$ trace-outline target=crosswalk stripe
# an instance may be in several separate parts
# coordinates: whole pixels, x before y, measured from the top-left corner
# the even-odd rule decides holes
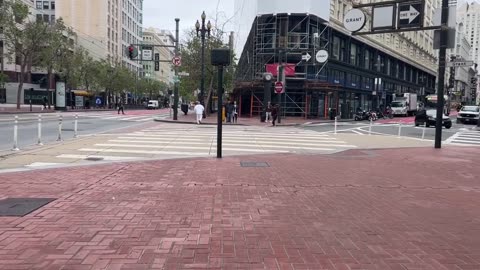
[[[184,155],[199,156],[203,156],[207,155],[206,153],[196,152],[188,152],[166,151],[155,151],[137,150],[115,149],[98,149],[86,148],[82,148],[77,151],[86,152],[108,153],[118,153],[139,154],[154,154],[158,155],[162,154],[167,155]]]
[[[475,141],[467,140],[457,139],[459,138],[455,139],[454,139],[452,143],[460,142],[461,143],[477,144],[479,144],[480,146],[480,141]]]
[[[63,154],[58,156],[57,157],[57,158],[68,159],[82,159],[84,160],[88,158],[96,158],[101,159],[105,161],[117,161],[136,160],[140,160],[143,158],[135,157],[115,156],[94,155],[79,155],[67,154]]]
[[[261,142],[279,142],[300,143],[304,142],[315,143],[321,143],[319,142],[328,143],[346,143],[334,138],[319,138],[314,140],[300,139],[294,139],[272,138],[267,138],[251,137],[245,138],[241,137],[231,137],[233,136],[222,136],[223,140],[230,140],[245,141],[245,139],[258,141]],[[195,136],[173,136],[169,137],[159,136],[121,136],[120,139],[135,140],[156,141],[160,140],[171,141],[180,141],[184,140],[193,141],[200,141],[216,139],[216,136],[201,136],[203,137]]]
[[[294,145],[309,146],[322,146],[322,147],[326,146],[346,148],[354,148],[357,146],[351,145],[346,145],[345,142],[326,143],[320,144],[322,143],[305,143],[295,142]],[[109,142],[122,143],[152,144],[157,145],[162,144],[170,144],[174,142],[170,141],[163,141],[133,140],[109,140]],[[260,146],[267,144],[272,143],[271,141],[263,140],[255,140],[247,142],[239,140],[222,139],[223,145],[236,143],[238,145],[245,145],[245,143],[251,143],[253,142]],[[274,143],[270,145],[277,145],[281,146],[286,144],[287,146],[292,144],[292,142],[272,142]],[[212,139],[207,141],[199,142],[187,142],[187,144],[201,144],[212,143]],[[173,141],[176,142],[178,141]]]
[[[215,134],[178,134],[174,135],[174,134],[170,135],[160,134],[148,134],[140,132],[134,132],[132,133],[124,134],[127,136],[140,136],[149,137],[172,138],[185,137],[189,138],[206,137],[212,137],[217,135]],[[224,134],[222,133],[223,136],[227,136],[231,138],[257,138],[259,137],[271,139],[295,139],[296,137],[289,136],[267,135],[268,134],[258,135],[236,135]],[[299,138],[306,139],[319,139],[319,140],[327,138],[331,140],[337,140],[334,138],[329,138],[325,136],[298,136]]]

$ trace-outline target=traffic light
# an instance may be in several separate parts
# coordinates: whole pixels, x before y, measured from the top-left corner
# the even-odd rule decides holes
[[[128,48],[128,56],[130,60],[131,58],[131,61],[134,57],[134,48],[131,44]]]

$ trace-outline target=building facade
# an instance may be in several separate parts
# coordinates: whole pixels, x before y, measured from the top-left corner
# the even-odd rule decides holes
[[[457,20],[462,23],[463,23],[465,36],[471,46],[472,51],[471,54],[472,59],[476,64],[480,63],[480,16],[480,3],[473,1],[475,2],[469,3],[465,3],[459,6],[457,10]]]
[[[153,28],[148,28],[143,30],[143,45],[153,45],[153,58],[157,53],[160,60],[168,62],[159,62],[158,66],[159,70],[155,72],[155,63],[151,61],[144,61],[142,64],[144,74],[151,74],[151,77],[158,81],[162,81],[169,85],[173,84],[174,75],[174,71],[171,62],[174,56],[174,51],[169,47],[160,47],[163,46],[174,46],[167,43],[170,39],[162,35],[166,31],[162,32],[157,29]]]
[[[352,36],[343,26],[343,16],[352,7],[352,2],[345,0],[324,0],[314,6],[309,6],[310,1],[298,1],[294,3],[280,0],[264,2],[251,0],[237,0],[235,7],[239,18],[236,24],[239,31],[237,38],[237,52],[241,51],[233,97],[241,103],[242,114],[252,116],[261,112],[265,97],[261,75],[268,70],[276,77],[276,70],[279,65],[286,66],[286,92],[278,96],[271,93],[272,102],[281,102],[283,114],[289,116],[300,116],[308,118],[327,118],[330,112],[334,111],[343,118],[351,118],[357,108],[372,109],[386,106],[398,95],[406,93],[416,93],[421,101],[426,95],[435,93],[436,84],[437,60],[433,46],[433,35],[432,31],[364,36]],[[433,25],[433,10],[440,5],[438,0],[426,0],[425,26]],[[315,55],[321,50],[328,51],[328,61],[322,63],[315,61]],[[305,61],[301,58],[308,53],[312,60]],[[328,5],[331,9],[317,9]],[[368,20],[365,31],[369,31]],[[370,12],[364,11],[369,18]]]
[[[141,40],[141,36],[143,0],[84,0],[80,1],[72,0],[57,0],[55,16],[64,20],[67,25],[71,27],[79,36],[78,44],[87,49],[94,58],[103,59],[107,59],[114,63],[122,63],[130,69],[135,71],[140,72],[140,63],[131,60],[127,57],[126,48],[131,44],[140,44]]]

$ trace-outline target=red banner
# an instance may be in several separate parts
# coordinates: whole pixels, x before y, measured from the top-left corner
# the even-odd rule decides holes
[[[287,64],[289,63],[285,64],[284,65],[285,76],[291,77],[295,76],[295,70],[296,64]],[[277,63],[273,63],[275,64],[266,64],[266,72],[272,73],[274,77],[278,75],[278,68],[279,64]]]

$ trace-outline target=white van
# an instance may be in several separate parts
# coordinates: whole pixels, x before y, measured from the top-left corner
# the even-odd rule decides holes
[[[147,108],[150,109],[159,109],[159,101],[157,100],[150,100],[148,103]]]

